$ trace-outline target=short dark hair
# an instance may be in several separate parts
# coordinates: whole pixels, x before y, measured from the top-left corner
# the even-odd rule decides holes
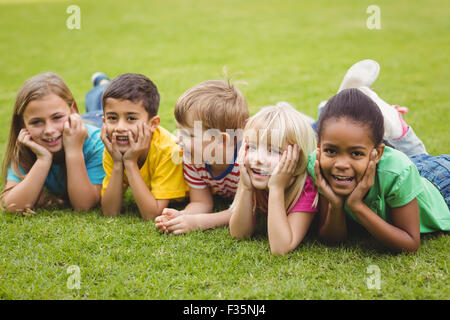
[[[319,142],[326,122],[331,119],[339,119],[344,118],[361,124],[369,128],[372,138],[372,139],[376,146],[383,142],[384,130],[384,121],[382,113],[376,103],[361,91],[355,88],[347,89],[341,91],[330,99],[328,101],[320,115],[318,122],[318,130],[317,130]]]
[[[142,102],[142,103],[150,118],[151,118],[157,115],[160,101],[160,97],[156,85],[147,77],[141,74],[125,73],[114,78],[105,88],[102,98],[103,107],[105,107],[105,103],[108,98],[123,100],[128,100],[134,103]]]

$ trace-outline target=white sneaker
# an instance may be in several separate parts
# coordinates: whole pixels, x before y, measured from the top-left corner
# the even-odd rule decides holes
[[[366,59],[358,62],[353,65],[349,68],[342,81],[338,91],[339,92],[344,89],[352,88],[365,87],[370,87],[374,83],[377,78],[379,74],[380,68],[379,64],[375,61],[370,59]]]
[[[385,130],[384,139],[387,140],[395,139],[401,137],[404,131],[400,116],[398,112],[394,107],[383,100],[372,90],[365,86],[357,88],[362,92],[374,101],[380,109],[383,115],[384,121],[384,128]]]
[[[108,76],[105,74],[101,72],[95,72],[91,77],[91,81],[94,87],[98,85],[101,81],[105,79],[109,81],[110,80]]]

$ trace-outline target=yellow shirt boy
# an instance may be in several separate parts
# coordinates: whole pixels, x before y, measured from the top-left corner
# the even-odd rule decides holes
[[[145,162],[139,171],[146,185],[156,199],[173,199],[185,197],[188,190],[189,189],[184,179],[182,163],[177,164],[172,161],[172,154],[176,160],[180,150],[179,146],[175,143],[175,136],[159,125],[153,133],[150,147],[150,151],[147,156]],[[113,161],[111,156],[105,149],[103,157],[103,164],[106,175],[103,181],[102,196],[108,184],[113,168]],[[126,170],[124,170],[123,183],[123,189],[126,190],[129,185]]]
[[[103,182],[101,203],[103,214],[107,216],[116,216],[120,213],[126,187],[130,188],[142,218],[146,220],[152,219],[161,214],[163,209],[167,207],[170,199],[184,197],[188,188],[184,181],[182,164],[179,160],[178,148],[172,135],[160,126],[160,119],[157,114],[159,105],[159,94],[156,87],[150,79],[141,74],[123,74],[114,79],[106,87],[103,93],[102,100],[104,115],[103,120],[104,124],[101,131],[101,139],[105,145],[104,160],[104,165],[106,176]]]

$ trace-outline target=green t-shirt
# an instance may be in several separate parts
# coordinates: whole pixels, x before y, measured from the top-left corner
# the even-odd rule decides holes
[[[374,180],[374,184],[366,196],[363,201],[370,209],[387,222],[392,223],[390,208],[400,207],[407,204],[416,198],[418,203],[420,216],[420,233],[432,232],[440,230],[450,231],[450,213],[443,197],[438,189],[429,181],[425,178],[421,177],[416,167],[404,153],[385,146],[384,152],[378,164]],[[316,155],[316,150],[308,156],[308,161],[307,170],[315,182],[315,176],[314,170]],[[359,223],[354,214],[345,206],[346,213],[353,219]]]

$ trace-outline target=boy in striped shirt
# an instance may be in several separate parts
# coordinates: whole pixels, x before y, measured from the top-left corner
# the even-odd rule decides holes
[[[190,188],[189,192],[190,202],[184,209],[180,211],[170,208],[164,209],[161,215],[155,219],[157,228],[161,231],[166,233],[181,234],[200,229],[203,230],[228,225],[231,214],[228,210],[212,213],[213,207],[213,195],[218,195],[232,200],[237,190],[239,179],[239,167],[237,163],[237,154],[240,147],[242,136],[242,130],[249,115],[247,103],[241,92],[228,81],[216,80],[209,80],[201,83],[186,91],[178,100],[175,107],[175,117],[178,129],[178,142],[183,150],[183,168],[185,180]]]

